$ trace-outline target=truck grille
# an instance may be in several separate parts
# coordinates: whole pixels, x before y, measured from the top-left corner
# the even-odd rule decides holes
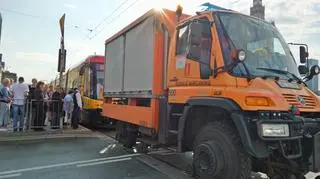
[[[305,102],[305,104],[300,103],[298,100],[296,95],[290,94],[283,94],[284,97],[290,105],[294,105],[297,106],[302,109],[314,109],[315,105],[316,106],[314,98],[310,96],[300,95],[304,100]]]

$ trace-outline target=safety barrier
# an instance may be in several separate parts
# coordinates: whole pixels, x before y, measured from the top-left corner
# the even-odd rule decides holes
[[[15,118],[13,121],[13,130],[22,130],[22,127],[25,131],[28,130],[34,130],[55,129],[62,129],[65,121],[65,113],[63,109],[63,100],[33,100],[27,99],[24,106],[17,106],[13,105],[13,117]],[[68,113],[67,117],[70,121],[72,116]],[[22,124],[24,125],[18,125],[18,123]]]

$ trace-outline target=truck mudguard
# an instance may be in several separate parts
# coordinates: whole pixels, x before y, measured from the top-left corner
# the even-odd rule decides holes
[[[179,124],[178,145],[178,150],[182,152],[184,150],[183,147],[184,130],[188,114],[193,106],[207,106],[221,108],[227,111],[235,125],[239,134],[241,138],[242,143],[246,151],[251,155],[258,158],[264,158],[268,156],[268,151],[266,146],[261,140],[258,145],[255,141],[253,141],[247,128],[246,121],[245,123],[244,117],[240,108],[235,102],[229,99],[224,98],[204,97],[194,97],[189,99],[187,103],[188,104],[184,109],[183,115]]]

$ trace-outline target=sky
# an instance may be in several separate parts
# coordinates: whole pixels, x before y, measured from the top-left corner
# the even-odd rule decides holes
[[[252,4],[252,0],[116,0],[96,0],[92,1],[86,0],[57,0],[53,1],[45,0],[0,0],[0,12],[3,18],[0,51],[3,55],[7,70],[14,72],[24,77],[28,83],[34,77],[40,80],[49,81],[58,76],[57,67],[58,51],[60,44],[60,31],[58,22],[63,13],[66,13],[65,28],[65,44],[67,51],[67,60],[66,64],[67,68],[77,65],[89,55],[97,54],[104,55],[104,41],[143,14],[152,8],[166,8],[174,10],[178,4],[182,4],[184,13],[193,14],[199,9],[199,5],[205,2],[209,2],[220,6],[238,11],[245,14],[249,14]],[[266,10],[266,20],[274,20],[277,27],[288,42],[308,43],[309,47],[310,58],[320,59],[320,0],[263,0]],[[297,47],[291,47],[292,50],[297,61],[298,54]]]

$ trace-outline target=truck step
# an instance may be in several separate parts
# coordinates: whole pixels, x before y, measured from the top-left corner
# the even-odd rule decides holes
[[[172,147],[167,147],[167,149],[173,152],[177,152],[178,150],[179,149],[175,146],[170,146]]]
[[[155,140],[151,140],[153,139],[142,137],[144,138],[137,138],[137,141],[150,145],[150,147],[155,148],[160,146],[162,144],[160,144]]]
[[[176,130],[169,130],[169,133],[173,134],[178,135],[178,131]]]
[[[171,113],[171,116],[174,117],[182,117],[183,115],[183,113]]]

